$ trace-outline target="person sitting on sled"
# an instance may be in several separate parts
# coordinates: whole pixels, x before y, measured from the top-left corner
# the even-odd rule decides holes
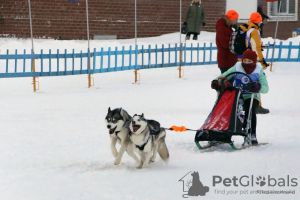
[[[259,93],[267,93],[269,89],[267,80],[265,74],[263,70],[263,66],[259,64],[257,64],[257,56],[256,52],[250,49],[243,53],[242,60],[242,62],[239,62],[234,66],[227,71],[222,74],[217,78],[211,82],[211,88],[217,90],[219,89],[218,78],[227,76],[229,73],[236,72],[242,72],[247,74],[252,79],[254,83],[252,86],[250,91],[255,93],[254,96],[252,110],[251,126],[252,130],[251,139],[253,145],[258,144],[256,134],[256,126],[257,122],[256,113],[256,108],[258,107],[259,103]],[[245,116],[248,116],[250,104],[251,102],[251,94],[243,94],[245,114]]]

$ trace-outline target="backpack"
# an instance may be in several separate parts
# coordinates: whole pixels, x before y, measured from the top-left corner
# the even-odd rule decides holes
[[[244,51],[246,51],[248,48],[246,44],[246,37],[247,31],[245,32],[239,27],[238,26],[237,30],[233,31],[233,32],[230,37],[229,43],[229,47],[230,51],[234,54],[242,55]],[[248,28],[248,24],[244,24],[243,26],[247,28]]]

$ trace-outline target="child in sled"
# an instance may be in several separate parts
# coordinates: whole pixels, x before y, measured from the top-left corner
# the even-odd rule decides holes
[[[256,114],[256,108],[258,107],[259,103],[259,93],[267,93],[269,89],[267,80],[262,65],[257,63],[257,56],[256,52],[250,49],[243,53],[242,60],[242,62],[239,62],[221,75],[211,82],[211,88],[217,90],[219,89],[218,78],[220,77],[224,77],[230,73],[235,72],[242,72],[247,74],[252,79],[254,83],[250,91],[255,93],[254,96],[252,110],[251,126],[252,130],[251,139],[253,145],[258,144],[257,138],[256,135],[256,125],[257,121]],[[245,116],[248,116],[251,99],[251,94],[243,94],[245,114]]]

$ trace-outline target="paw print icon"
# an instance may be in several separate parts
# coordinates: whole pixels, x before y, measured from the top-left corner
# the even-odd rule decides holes
[[[257,182],[256,180],[256,184],[262,187],[262,185],[263,187],[266,183],[265,179],[266,181],[265,177],[262,177],[260,176],[256,178]]]

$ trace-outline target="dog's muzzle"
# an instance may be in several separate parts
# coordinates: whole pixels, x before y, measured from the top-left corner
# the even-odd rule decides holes
[[[135,132],[142,126],[139,125],[132,125],[133,132]]]

